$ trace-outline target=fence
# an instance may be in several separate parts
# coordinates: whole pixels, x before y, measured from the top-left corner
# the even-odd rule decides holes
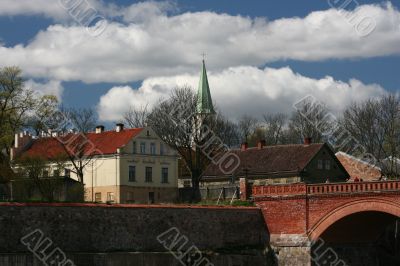
[[[219,187],[217,186],[213,186],[203,187],[198,190],[200,190],[201,200],[224,200],[239,199],[240,197],[240,191],[239,186],[233,185],[231,186],[223,186]],[[192,188],[180,188],[179,191],[179,198],[181,202],[186,202],[191,201],[193,191]]]
[[[258,196],[265,196],[270,197],[279,196],[302,195],[314,195],[327,194],[350,193],[368,193],[381,192],[400,191],[400,181],[381,181],[379,182],[357,182],[341,183],[319,184],[306,184],[302,183],[296,184],[271,185],[263,186],[253,186],[253,195]]]

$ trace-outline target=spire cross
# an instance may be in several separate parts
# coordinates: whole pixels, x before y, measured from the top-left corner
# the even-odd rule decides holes
[[[204,52],[200,55],[202,55],[203,59],[204,62],[206,55]]]

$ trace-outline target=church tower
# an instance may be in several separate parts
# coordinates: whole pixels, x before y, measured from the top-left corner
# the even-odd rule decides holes
[[[210,91],[204,59],[202,61],[202,68],[201,70],[199,83],[197,95],[197,114],[203,118],[209,115],[214,115],[215,111],[213,105]]]

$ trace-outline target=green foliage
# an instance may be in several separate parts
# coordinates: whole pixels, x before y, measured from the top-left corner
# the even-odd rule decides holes
[[[57,97],[48,95],[40,96],[36,95],[32,90],[24,87],[24,81],[21,70],[17,67],[5,67],[0,69],[0,182],[6,182],[14,177],[10,164],[10,153],[13,143],[15,134],[28,126],[32,127],[36,132],[40,130],[45,130],[44,121],[48,120],[51,115],[57,108],[58,102]]]
[[[20,191],[19,195],[25,195],[28,200],[33,193],[32,190],[38,190],[41,199],[50,202],[54,201],[55,193],[58,193],[64,184],[64,182],[60,175],[56,176],[48,176],[49,170],[49,164],[52,164],[54,168],[58,168],[60,174],[64,168],[62,162],[54,161],[49,161],[39,157],[27,157],[20,159],[15,164],[18,165],[18,169],[16,181],[20,182],[19,183],[19,188],[25,191]]]

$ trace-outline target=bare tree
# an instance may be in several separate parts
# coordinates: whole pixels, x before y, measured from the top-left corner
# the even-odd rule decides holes
[[[73,169],[69,169],[77,175],[79,182],[83,183],[84,170],[88,165],[92,163],[95,158],[102,155],[96,144],[91,141],[88,134],[95,126],[97,121],[96,116],[93,110],[84,108],[82,109],[65,109],[65,119],[71,119],[69,124],[70,126],[69,130],[73,130],[73,133],[63,134],[57,137],[57,140],[62,147],[64,152],[64,159],[72,164]]]
[[[97,119],[95,111],[91,108],[81,108],[77,109],[71,108],[72,109],[67,109],[65,110],[66,114],[66,118],[67,117],[71,120],[72,124],[76,131],[82,133],[86,133],[93,130],[95,128],[97,121]]]
[[[128,111],[124,113],[124,121],[132,128],[141,128],[146,126],[149,113],[147,104],[138,108],[133,108],[131,107]]]
[[[265,124],[265,139],[267,144],[275,145],[279,144],[283,144],[285,141],[285,136],[284,138],[285,132],[285,128],[287,125],[288,121],[288,117],[286,114],[282,113],[277,113],[275,114],[264,114],[263,116]]]
[[[384,151],[385,157],[389,159],[388,161],[388,165],[385,169],[387,176],[395,177],[399,177],[400,172],[399,163],[398,159],[400,154],[400,97],[393,94],[390,94],[385,96],[380,100],[380,104],[382,109],[381,120],[381,125],[385,130],[384,146],[382,150]]]
[[[297,110],[292,113],[289,123],[289,134],[293,141],[297,143],[302,143],[305,137],[312,138],[314,142],[323,142],[324,138],[323,133],[328,131],[331,126],[327,120],[325,119],[328,112],[325,106],[317,104],[311,103],[306,102]]]
[[[34,113],[29,119],[28,126],[34,131],[37,136],[39,136],[41,132],[46,131],[57,128],[56,119],[52,116],[57,112],[58,108],[58,100],[56,96],[50,95],[45,95],[40,98],[38,103],[35,107]]]
[[[395,158],[399,156],[400,130],[400,100],[398,96],[388,94],[378,99],[371,99],[358,103],[354,103],[345,110],[340,124],[346,129],[355,140],[365,148],[365,152],[373,155],[378,162],[379,162],[388,157]],[[387,175],[392,175],[396,172],[393,168],[397,165],[393,163],[393,167],[389,165],[385,165],[386,170],[384,169]]]
[[[209,119],[209,121],[212,125],[210,126],[214,129],[215,133],[222,141],[225,144],[229,147],[236,147],[240,145],[240,135],[238,127],[236,124],[220,114],[216,114],[218,115],[213,119]]]
[[[247,115],[243,115],[239,120],[238,122],[238,126],[242,140],[242,141],[247,142],[249,141],[249,137],[254,133],[256,129],[258,124],[258,120],[255,118],[251,116]]]
[[[234,129],[231,129],[232,125],[221,118],[216,118],[212,115],[201,115],[197,114],[197,96],[190,87],[182,87],[180,88],[175,88],[168,99],[164,101],[161,100],[153,109],[148,118],[149,124],[163,140],[177,151],[191,174],[194,200],[198,200],[199,194],[199,186],[201,174],[210,161],[209,157],[207,156],[202,148],[205,143],[212,138],[224,132],[228,132],[233,135]],[[206,153],[213,154],[220,147],[216,145],[209,145]]]
[[[160,100],[159,104],[154,107],[149,117],[149,123],[151,126],[161,138],[178,152],[191,174],[192,180],[192,185],[195,189],[199,187],[200,175],[205,164],[204,159],[205,159],[201,154],[196,142],[198,142],[200,137],[195,127],[200,124],[200,120],[196,113],[197,99],[196,95],[190,87],[175,88],[171,94],[169,99],[165,101]]]

